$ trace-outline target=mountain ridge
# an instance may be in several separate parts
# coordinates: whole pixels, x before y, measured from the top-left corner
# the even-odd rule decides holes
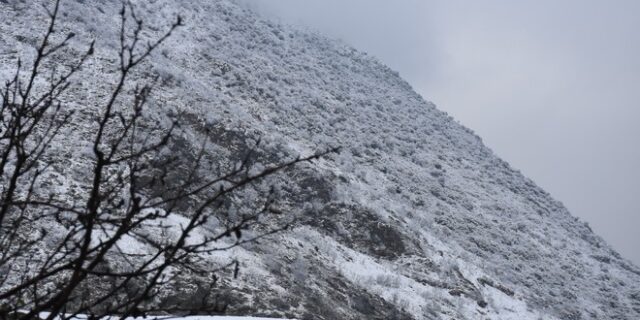
[[[136,82],[157,74],[163,82],[153,96],[155,110],[151,115],[163,128],[163,114],[179,119],[186,129],[175,151],[189,154],[206,129],[223,137],[210,152],[234,159],[251,139],[263,137],[263,157],[278,159],[331,145],[343,145],[342,154],[287,173],[287,177],[276,177],[288,210],[296,214],[300,222],[290,231],[279,235],[272,241],[233,250],[244,262],[241,280],[224,284],[233,291],[234,313],[320,319],[392,318],[405,319],[491,318],[498,319],[634,319],[640,316],[640,270],[613,250],[584,223],[571,216],[562,204],[499,158],[474,134],[418,95],[398,74],[371,57],[336,41],[267,21],[228,0],[204,2],[187,1],[176,4],[170,1],[136,2],[150,25],[161,26],[164,20],[181,12],[188,25],[145,65],[147,70],[136,75]],[[88,3],[64,2],[62,28],[78,32],[70,53],[84,45],[81,39],[98,38],[98,56],[87,65],[80,87],[73,92],[88,101],[100,98],[100,87],[108,86],[113,77],[107,67],[117,32],[113,21],[119,6],[114,2]],[[42,19],[43,14],[28,2],[10,1],[0,4],[2,20],[18,22],[0,28],[2,66],[11,66],[18,53],[25,54],[41,28],[25,23]],[[90,104],[73,106],[81,111],[76,126],[67,132],[66,141],[80,141],[93,109]],[[76,151],[66,151],[73,154],[74,174],[82,174],[83,155]],[[65,186],[75,184],[62,167],[57,178]],[[12,69],[3,67],[0,74],[4,80]]]

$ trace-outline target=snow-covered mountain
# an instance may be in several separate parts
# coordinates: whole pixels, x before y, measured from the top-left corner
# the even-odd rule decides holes
[[[151,26],[163,26],[180,12],[186,23],[147,63],[136,79],[160,76],[162,84],[153,92],[154,113],[177,117],[186,131],[172,149],[186,157],[196,149],[204,127],[214,134],[215,145],[208,151],[210,158],[232,159],[240,156],[251,138],[263,137],[262,153],[275,160],[337,145],[344,147],[340,154],[309,165],[297,167],[277,177],[286,209],[299,217],[296,226],[267,240],[225,253],[242,259],[240,278],[223,284],[234,314],[318,319],[640,319],[640,269],[621,257],[583,222],[571,215],[563,205],[492,153],[475,134],[419,96],[399,75],[365,53],[320,35],[273,23],[228,0],[192,1],[133,1]],[[78,187],[73,178],[85,174],[87,156],[82,145],[103,88],[116,81],[109,67],[117,45],[119,1],[63,1],[60,28],[77,33],[67,54],[72,56],[85,48],[90,39],[97,39],[96,56],[88,63],[74,91],[77,112],[73,127],[66,129],[58,157],[70,165],[57,168],[51,182],[72,195]],[[41,36],[47,18],[37,1],[0,0],[0,77],[7,80],[18,56],[31,55],[37,39]],[[193,290],[186,286],[177,299],[187,302]],[[211,258],[223,262],[227,255]],[[67,145],[80,146],[68,151]]]

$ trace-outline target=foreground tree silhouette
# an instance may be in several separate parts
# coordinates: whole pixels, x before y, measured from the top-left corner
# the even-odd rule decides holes
[[[56,0],[49,12],[49,24],[30,69],[24,70],[22,61],[18,61],[15,74],[1,91],[0,129],[0,319],[32,319],[46,311],[45,319],[68,319],[81,313],[97,319],[111,314],[123,317],[178,313],[183,314],[224,312],[226,306],[217,299],[214,288],[221,270],[231,268],[237,275],[238,261],[213,266],[200,259],[204,255],[225,250],[283,230],[290,225],[287,217],[274,208],[276,196],[272,191],[262,195],[260,205],[251,212],[232,217],[224,214],[222,206],[229,197],[243,188],[254,185],[262,179],[299,163],[312,161],[338,149],[333,149],[258,169],[251,167],[253,153],[249,152],[239,164],[214,178],[204,178],[200,174],[207,141],[202,143],[193,162],[187,170],[177,169],[180,158],[163,153],[179,129],[175,122],[160,135],[146,133],[144,111],[153,88],[150,83],[127,91],[130,74],[183,23],[179,16],[156,41],[144,42],[142,36],[144,25],[129,2],[123,3],[120,13],[120,28],[117,81],[101,108],[91,140],[92,170],[88,175],[82,201],[71,203],[53,189],[43,189],[41,185],[52,166],[49,146],[70,123],[73,113],[61,99],[74,84],[72,80],[94,53],[93,43],[72,63],[55,62],[59,69],[44,77],[44,62],[53,63],[51,57],[67,46],[74,35],[70,34],[54,43],[60,1]],[[209,280],[200,299],[190,307],[159,305],[156,299],[162,287],[175,281],[182,269]],[[224,228],[195,236],[213,216],[224,222]],[[127,251],[126,241],[136,241],[152,249],[144,253]],[[190,199],[194,203],[185,215],[176,215],[179,204]],[[254,237],[245,238],[242,231],[251,227],[261,227]],[[51,234],[46,227],[53,224],[64,226],[62,234]],[[276,217],[280,223],[265,223],[263,217]],[[110,264],[112,258],[122,262],[117,269]],[[222,245],[219,240],[231,237],[236,240]],[[165,223],[180,216],[180,224]]]

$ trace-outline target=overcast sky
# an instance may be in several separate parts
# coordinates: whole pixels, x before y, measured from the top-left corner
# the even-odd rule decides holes
[[[593,229],[625,256],[640,266],[640,1],[555,0],[529,1],[494,0],[479,1],[431,0],[245,0],[263,13],[290,23],[307,26],[344,41],[375,56],[401,74],[423,96],[479,134],[490,148],[565,204],[573,214],[589,222]]]

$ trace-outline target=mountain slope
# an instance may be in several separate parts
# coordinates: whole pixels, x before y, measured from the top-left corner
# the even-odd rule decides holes
[[[136,1],[149,24],[159,26],[179,12],[185,16],[186,26],[149,60],[138,80],[158,74],[163,82],[154,95],[154,113],[179,118],[185,129],[181,142],[173,150],[187,154],[198,148],[197,138],[206,131],[217,133],[218,144],[208,152],[212,158],[238,158],[250,139],[264,137],[263,153],[275,160],[337,144],[345,147],[341,154],[313,165],[297,168],[278,178],[285,208],[299,216],[296,227],[272,240],[233,251],[243,260],[241,279],[224,284],[233,291],[234,313],[317,319],[453,319],[640,319],[640,269],[625,260],[552,197],[492,153],[477,136],[415,93],[399,75],[369,56],[339,42],[265,20],[229,1]],[[81,143],[102,88],[112,84],[115,76],[108,68],[116,43],[118,2],[64,1],[62,28],[77,32],[73,48],[81,51],[87,39],[98,38],[97,56],[87,66],[73,102],[88,101],[87,105],[71,105],[81,111],[74,127],[65,134],[66,143]],[[17,55],[29,53],[42,29],[43,14],[33,2],[0,1],[0,17],[9,23],[0,26],[0,74],[5,80]],[[71,150],[72,169],[60,168],[57,182],[73,190],[73,175],[83,174],[83,153]]]

